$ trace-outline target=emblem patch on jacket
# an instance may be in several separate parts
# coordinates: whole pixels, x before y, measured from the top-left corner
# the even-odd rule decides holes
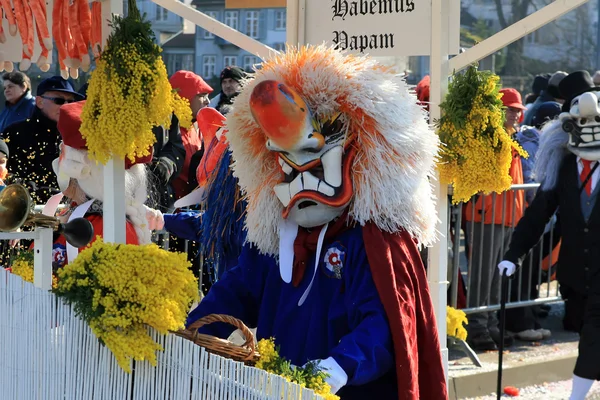
[[[58,268],[64,266],[64,265],[66,261],[66,248],[64,245],[60,244],[54,244],[52,252],[52,264],[54,268]]]
[[[335,243],[326,251],[323,262],[324,266],[323,270],[326,275],[331,278],[340,279],[342,278],[342,272],[345,260],[345,248],[339,243]]]

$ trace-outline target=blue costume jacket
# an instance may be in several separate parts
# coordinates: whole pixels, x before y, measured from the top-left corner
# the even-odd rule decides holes
[[[194,241],[202,243],[202,214],[197,212],[183,212],[175,214],[163,214],[165,224],[164,229],[174,235],[182,239],[187,240]],[[231,245],[227,252],[223,252],[220,257],[223,258],[218,262],[222,268],[215,272],[216,278],[220,280],[222,273],[237,265],[237,261],[245,238],[245,234],[240,237],[233,235],[230,237]]]
[[[223,278],[214,285],[198,307],[191,312],[187,320],[188,325],[202,317],[213,313],[229,315],[240,319],[250,327],[256,327],[258,339],[273,337],[280,348],[280,354],[296,365],[302,365],[309,361],[333,357],[348,375],[348,384],[337,393],[343,399],[397,399],[397,394],[392,337],[386,314],[373,281],[365,250],[361,227],[356,227],[342,233],[331,243],[324,243],[313,284],[306,301],[299,307],[299,301],[311,281],[315,269],[313,256],[298,287],[285,283],[281,277],[278,263],[274,258],[262,255],[251,244],[244,247],[237,266],[224,274]],[[215,323],[202,328],[201,332],[227,339],[234,328],[228,325]],[[332,267],[332,260],[341,260],[341,268]]]

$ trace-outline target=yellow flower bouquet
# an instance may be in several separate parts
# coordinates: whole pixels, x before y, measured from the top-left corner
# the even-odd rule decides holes
[[[446,319],[447,325],[447,336],[456,338],[465,341],[467,338],[467,332],[464,325],[469,323],[465,313],[461,310],[454,309],[453,307],[447,306],[447,315]]]
[[[131,372],[131,360],[147,360],[156,366],[156,350],[164,350],[149,335],[148,326],[163,334],[183,328],[190,305],[199,298],[197,280],[189,268],[186,254],[168,252],[153,244],[139,246],[105,243],[99,237],[92,245],[79,253],[75,260],[58,271],[58,286],[53,292],[74,306],[75,313],[87,322],[98,339],[112,351],[121,367],[127,372]]]
[[[480,193],[502,192],[510,188],[512,180],[509,174],[513,149],[523,156],[528,155],[504,129],[504,115],[502,95],[499,91],[499,77],[488,71],[478,71],[476,66],[471,66],[463,73],[454,75],[444,102],[440,106],[443,115],[436,123],[442,146],[438,166],[441,184],[453,184],[453,203],[467,202],[474,195]]]
[[[278,347],[276,347],[273,337],[269,339],[261,339],[258,343],[258,350],[260,358],[254,367],[281,376],[290,382],[296,383],[305,388],[310,389],[327,400],[339,400],[339,397],[331,393],[331,387],[325,381],[328,375],[318,367],[316,362],[310,362],[302,367],[294,367],[291,363],[280,356]]]
[[[34,269],[33,265],[34,261],[34,256],[32,251],[20,251],[11,261],[8,270],[12,273],[16,275],[21,277],[24,281],[32,283],[34,282]],[[56,289],[57,283],[57,278],[54,273],[52,276],[52,287]]]
[[[174,92],[168,80],[167,71],[160,54],[162,50],[155,42],[151,24],[141,16],[135,0],[128,0],[129,14],[124,18],[115,15],[112,22],[113,30],[91,76],[87,93],[87,101],[83,109],[81,132],[86,141],[91,158],[105,164],[112,156],[122,159],[127,156],[133,163],[135,158],[148,155],[151,147],[156,140],[151,128],[155,126],[169,126],[174,112],[181,126],[187,128],[192,125],[192,117],[189,102]]]

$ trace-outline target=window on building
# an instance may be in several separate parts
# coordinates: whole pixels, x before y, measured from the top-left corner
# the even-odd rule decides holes
[[[205,14],[217,20],[218,20],[218,12],[216,11],[206,11]],[[203,38],[206,39],[213,39],[214,37],[214,35],[210,32],[206,30],[204,30]]]
[[[203,58],[202,73],[202,77],[207,80],[212,79],[216,74],[216,56],[214,55],[204,55]]]
[[[194,58],[193,54],[165,54],[165,63],[167,67],[167,71],[169,76],[180,70],[194,71]]]
[[[243,57],[243,61],[242,68],[246,71],[252,71],[254,65],[259,63],[259,61],[257,57],[253,56],[245,56]]]
[[[238,11],[225,11],[225,24],[232,28],[233,29],[238,30]]]
[[[167,21],[168,17],[168,10],[158,5],[156,5],[156,21]]]
[[[286,50],[285,43],[281,42],[280,43],[276,43],[273,45],[273,49],[279,51],[284,51]]]
[[[223,66],[224,68],[228,66],[236,66],[237,64],[237,56],[224,56],[223,61],[224,65]]]
[[[284,10],[277,10],[275,14],[275,29],[278,30],[285,30],[286,28],[286,11]]]
[[[259,11],[247,11],[246,16],[246,30],[245,34],[252,38],[258,38],[259,34]]]

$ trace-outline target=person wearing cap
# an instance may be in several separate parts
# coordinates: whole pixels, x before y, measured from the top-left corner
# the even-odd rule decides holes
[[[226,115],[229,110],[234,98],[240,93],[242,80],[248,76],[245,71],[239,67],[235,66],[228,66],[220,73],[220,80],[221,92],[214,98],[210,102],[209,106],[217,109],[221,114]]]
[[[547,74],[542,74],[535,76],[534,80],[532,84],[532,92],[527,94],[525,98],[524,104],[528,111],[533,104],[539,97],[542,91],[546,90],[551,75],[546,73]]]
[[[57,123],[62,106],[82,98],[68,81],[59,76],[55,76],[42,81],[38,86],[35,102],[36,106],[30,118],[10,126],[1,134],[6,141],[12,154],[11,167],[15,179],[21,182],[28,188],[35,203],[44,204],[53,193],[58,191],[55,174],[52,169],[51,162],[59,156],[60,135],[57,128]]]
[[[62,106],[57,126],[62,140],[60,147],[60,156],[51,163],[56,173],[61,193],[54,195],[45,206],[44,212],[51,215],[55,213],[59,204],[66,199],[67,207],[56,216],[64,223],[79,217],[84,217],[90,221],[94,229],[94,238],[103,234],[103,165],[89,159],[85,140],[80,133],[81,115],[85,100]],[[145,203],[147,195],[147,174],[144,164],[151,161],[151,154],[131,162],[129,158],[125,159],[125,176],[126,220],[126,244],[146,244],[151,242],[151,233],[147,227]],[[80,250],[67,243],[62,235],[55,242],[53,248],[53,267],[58,268],[75,259]]]
[[[180,173],[172,183],[174,190],[175,200],[179,199],[191,192],[195,187],[192,177],[195,177],[197,168],[203,153],[201,134],[198,129],[198,125],[196,120],[198,112],[209,104],[208,96],[213,90],[200,76],[190,71],[181,70],[175,73],[170,79],[171,86],[182,97],[189,101],[194,124],[188,129],[180,127],[181,137],[186,153],[184,162]],[[194,163],[191,162],[194,157]]]
[[[2,132],[9,126],[15,123],[25,120],[31,116],[35,107],[35,100],[31,93],[31,83],[29,77],[20,71],[6,72],[2,77],[3,80],[4,94],[6,101],[4,110],[0,114],[0,132]]]
[[[560,83],[567,75],[567,73],[562,71],[557,71],[549,78],[547,86],[529,109],[525,113],[522,125],[531,127],[533,118],[536,115],[537,111],[542,104],[548,102],[557,102],[562,104],[564,100],[558,87]]]
[[[522,215],[524,204],[523,192],[508,190],[503,193],[484,196],[477,195],[467,203],[465,214],[467,222],[467,234],[473,244],[470,260],[472,266],[469,277],[469,295],[467,307],[478,307],[486,305],[490,299],[492,304],[498,304],[499,282],[499,276],[496,266],[502,255],[502,249],[506,246],[514,225],[518,222]],[[500,340],[499,322],[494,312],[481,312],[467,315],[469,322],[467,326],[469,344],[476,350],[496,350]],[[525,108],[522,103],[520,92],[513,88],[500,89],[506,116],[504,128],[512,137],[516,133],[519,120]],[[523,184],[523,175],[521,161],[519,154],[514,149],[509,172],[513,184]],[[510,346],[514,340],[513,336],[505,335],[504,346]]]

